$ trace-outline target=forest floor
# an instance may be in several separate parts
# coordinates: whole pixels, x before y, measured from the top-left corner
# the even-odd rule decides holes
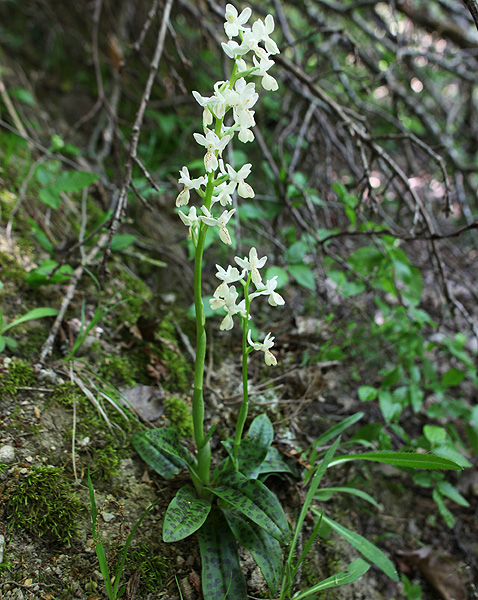
[[[63,360],[73,339],[83,300],[90,319],[95,310],[96,288],[86,279],[77,288],[51,355],[40,366],[37,359],[54,319],[46,318],[25,324],[15,336],[19,344],[17,353],[5,352],[0,362],[0,505],[4,553],[0,568],[0,597],[5,600],[94,600],[106,597],[92,538],[87,469],[91,471],[100,513],[99,530],[113,571],[129,532],[150,503],[158,501],[136,532],[127,559],[123,582],[129,582],[126,599],[200,598],[201,565],[195,537],[176,544],[165,544],[160,536],[165,509],[184,479],[184,474],[166,482],[144,464],[128,441],[139,423],[172,424],[187,436],[191,427],[188,412],[191,395],[193,323],[182,307],[189,301],[180,290],[191,276],[177,266],[144,283],[128,266],[114,263],[103,296],[126,290],[134,300],[111,311],[86,340],[74,362]],[[439,515],[430,490],[413,484],[412,473],[381,465],[352,467],[348,464],[334,469],[324,480],[325,487],[351,485],[371,494],[378,504],[378,509],[353,496],[334,496],[333,501],[317,503],[331,517],[380,546],[411,584],[395,583],[374,567],[358,583],[322,593],[319,598],[364,599],[472,600],[478,598],[478,484],[476,468],[451,476],[451,480],[471,503],[469,508],[453,506],[455,525],[450,529]],[[302,349],[325,343],[332,334],[318,317],[299,314],[297,293],[292,289],[286,291],[287,306],[271,327],[277,338],[279,366],[272,371],[257,357],[251,357],[250,378],[252,403],[251,418],[265,410],[276,430],[275,444],[294,463],[298,477],[277,478],[271,482],[293,524],[304,496],[302,480],[311,447],[320,434],[347,417],[363,411],[363,417],[344,441],[349,440],[358,427],[381,421],[376,403],[361,403],[352,389],[353,365],[348,359],[304,364]],[[237,360],[240,338],[219,333],[216,320],[209,328],[209,354],[206,377],[206,422],[218,424],[218,434],[230,435],[237,412],[241,379]],[[23,280],[33,258],[2,241],[3,310],[9,318],[34,305],[59,305],[68,283],[44,286],[33,293]],[[300,590],[343,569],[358,553],[334,534],[318,539],[302,568]],[[242,557],[251,598],[270,598],[258,569],[245,553]],[[134,417],[125,406],[116,408],[122,393],[135,408]],[[410,414],[408,428],[421,430],[420,416]],[[223,455],[213,438],[215,461]],[[272,321],[266,312],[261,319]],[[91,402],[98,402],[103,414]]]

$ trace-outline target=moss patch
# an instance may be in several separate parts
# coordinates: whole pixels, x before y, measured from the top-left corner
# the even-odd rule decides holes
[[[22,482],[16,484],[10,494],[5,507],[6,513],[10,518],[13,525],[45,538],[50,541],[70,542],[77,533],[79,518],[84,509],[80,501],[72,491],[70,482],[65,478],[62,468],[46,467],[33,468]]]
[[[13,396],[17,393],[19,387],[23,387],[31,385],[35,380],[36,376],[31,365],[21,360],[16,360],[11,362],[8,366],[0,368],[0,397],[6,394]]]
[[[127,566],[134,571],[140,570],[141,572],[139,589],[144,593],[148,593],[156,592],[164,583],[170,571],[168,564],[164,560],[163,556],[158,553],[152,553],[151,544],[143,543],[135,547],[130,548],[127,557]]]
[[[174,427],[178,433],[180,437],[187,437],[193,434],[193,424],[190,406],[181,398],[174,396],[170,396],[165,399],[164,403],[166,412],[172,427]]]

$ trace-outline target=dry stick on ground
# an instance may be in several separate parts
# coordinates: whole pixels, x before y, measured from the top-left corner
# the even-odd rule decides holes
[[[72,299],[78,283],[82,276],[86,267],[94,261],[97,254],[108,240],[108,233],[103,233],[95,245],[88,254],[82,264],[79,265],[72,274],[66,294],[62,302],[59,312],[51,329],[48,337],[41,351],[38,361],[38,366],[41,367],[45,361],[46,357],[51,353],[54,341],[59,330],[67,309]]]
[[[109,231],[108,240],[100,272],[100,278],[103,277],[106,269],[106,262],[111,253],[111,241],[119,226],[120,222],[126,211],[127,205],[127,194],[131,183],[133,168],[137,152],[137,148],[145,111],[150,98],[151,90],[158,70],[160,59],[162,55],[173,0],[167,0],[164,10],[161,26],[158,35],[156,47],[153,59],[151,63],[149,74],[133,127],[130,142],[130,148],[126,166],[125,176]]]
[[[478,28],[478,1],[476,0],[463,0],[469,11],[475,23],[477,30]]]

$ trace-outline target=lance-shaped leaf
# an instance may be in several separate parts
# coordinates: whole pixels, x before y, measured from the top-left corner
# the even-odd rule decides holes
[[[261,482],[257,480],[250,480],[240,473],[232,472],[222,478],[222,486],[211,489],[211,491],[261,527],[282,543],[287,543],[289,537],[289,528],[285,514],[276,496]]]
[[[275,446],[270,446],[264,460],[261,464],[258,470],[257,476],[261,475],[265,475],[273,473],[287,473],[297,477],[299,471],[290,466],[285,460],[283,456]]]
[[[205,521],[211,509],[211,503],[206,500],[197,498],[195,494],[194,489],[190,486],[185,486],[179,489],[175,497],[170,503],[167,509],[163,524],[163,540],[166,542],[173,542],[178,541],[187,537],[199,529]]]
[[[133,446],[144,461],[159,474],[166,479],[168,479],[174,476],[187,466],[183,460],[167,452],[153,444],[150,440],[145,437],[144,432],[134,434],[131,440]]]
[[[371,542],[362,536],[346,528],[315,509],[312,509],[314,513],[318,514],[326,524],[327,524],[346,540],[368,560],[378,567],[389,577],[394,581],[398,581],[398,577],[397,572],[393,564],[387,556],[376,546]]]
[[[176,430],[172,428],[156,428],[158,429],[149,430],[145,433],[145,437],[157,448],[162,450],[184,461],[186,464],[194,469],[196,465],[196,460],[194,456],[180,441]]]
[[[234,511],[223,509],[224,514],[231,529],[235,537],[241,545],[251,552],[255,561],[259,567],[266,582],[272,594],[277,592],[282,572],[282,554],[279,542],[266,532],[266,530],[247,519],[242,515]]]
[[[302,600],[313,595],[315,596],[318,592],[323,590],[341,586],[355,582],[367,572],[370,566],[365,560],[358,558],[352,562],[344,572],[338,573],[322,581],[305,591],[294,596],[294,600]]]
[[[396,466],[403,467],[426,469],[440,469],[461,470],[462,466],[451,460],[437,456],[433,454],[424,454],[416,452],[385,452],[379,451],[377,452],[369,452],[358,454],[353,454],[341,456],[334,459],[330,462],[329,467],[353,460],[363,460],[380,462]]]
[[[272,443],[274,434],[273,427],[267,415],[261,414],[253,420],[247,434],[242,441],[238,449],[238,459],[239,471],[247,477],[255,479],[259,474],[261,465],[266,457],[269,449]]]
[[[236,541],[220,509],[213,508],[203,526],[199,529],[198,534],[202,566],[202,588],[204,598],[218,600],[247,600],[247,588],[238,557]]]

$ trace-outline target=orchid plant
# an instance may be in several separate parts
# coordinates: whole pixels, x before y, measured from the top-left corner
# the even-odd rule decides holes
[[[332,576],[295,595],[296,599],[314,596],[320,591],[355,581],[368,570],[370,561],[397,582],[398,576],[392,563],[376,546],[358,534],[341,526],[321,512],[310,538],[299,556],[297,546],[304,520],[327,468],[352,460],[376,461],[401,467],[460,470],[460,465],[446,458],[415,452],[369,452],[333,457],[341,438],[336,439],[323,458],[306,478],[309,488],[292,536],[285,514],[277,498],[264,483],[270,473],[294,473],[272,444],[274,432],[266,413],[255,418],[244,436],[248,413],[248,355],[254,351],[263,352],[266,366],[277,365],[277,358],[273,352],[274,338],[269,331],[262,342],[253,340],[251,324],[251,303],[264,295],[272,307],[284,305],[284,299],[277,291],[278,284],[276,276],[264,281],[261,272],[268,257],[259,257],[257,248],[251,247],[247,256],[234,258],[234,265],[216,266],[219,283],[210,300],[211,309],[225,311],[220,330],[231,330],[238,321],[242,328],[242,354],[243,398],[237,420],[234,437],[221,441],[228,454],[211,469],[211,439],[215,428],[205,429],[203,385],[206,345],[205,314],[202,293],[202,267],[206,238],[210,229],[217,227],[220,240],[227,245],[233,244],[228,227],[236,209],[231,208],[233,193],[243,198],[254,198],[254,190],[246,180],[253,169],[249,162],[238,169],[224,162],[222,154],[235,135],[245,144],[254,139],[254,107],[259,97],[256,88],[257,77],[265,91],[276,91],[279,85],[269,72],[274,63],[271,57],[280,51],[270,36],[275,28],[272,14],[247,26],[252,10],[246,7],[240,14],[230,3],[226,7],[224,30],[229,40],[221,45],[225,53],[233,62],[230,79],[214,83],[214,92],[209,98],[193,92],[194,97],[203,110],[203,133],[193,133],[195,141],[204,148],[204,173],[194,179],[185,165],[180,171],[179,183],[183,186],[176,200],[180,219],[188,229],[195,251],[194,290],[197,336],[193,402],[192,406],[195,448],[194,454],[179,439],[174,428],[161,428],[134,435],[133,444],[143,459],[166,479],[187,468],[192,484],[181,487],[167,509],[163,524],[163,539],[167,542],[179,541],[197,532],[202,562],[202,587],[205,600],[247,600],[248,594],[238,555],[237,541],[252,554],[273,596],[280,590],[280,600],[290,598],[299,568],[324,522],[356,548],[365,557],[353,561],[345,571]],[[349,417],[323,434],[316,444],[329,442],[362,417],[360,414]],[[288,557],[283,561],[281,543],[289,545]],[[189,204],[195,195],[201,202],[199,207]],[[344,491],[351,488],[329,488]]]
[[[271,306],[282,306],[286,301],[277,291],[277,277],[264,281],[260,271],[268,258],[259,256],[256,248],[251,247],[247,257],[234,257],[235,265],[216,266],[219,284],[210,300],[210,308],[226,312],[219,329],[231,330],[238,321],[242,328],[243,401],[238,415],[234,438],[222,441],[228,455],[211,470],[211,438],[215,428],[205,430],[203,385],[206,345],[205,314],[202,293],[202,267],[206,237],[210,229],[217,227],[221,243],[232,245],[229,224],[236,211],[232,206],[234,193],[243,198],[254,198],[254,190],[246,180],[253,170],[250,162],[238,168],[224,162],[222,155],[235,136],[243,143],[254,141],[254,107],[259,98],[256,81],[267,91],[276,91],[279,85],[269,72],[274,63],[270,57],[280,52],[271,35],[274,29],[274,20],[271,14],[247,27],[252,11],[246,7],[240,14],[231,3],[226,7],[224,30],[229,40],[221,45],[225,53],[232,61],[230,80],[215,82],[213,95],[205,97],[194,91],[193,96],[203,110],[203,133],[193,133],[194,139],[204,150],[204,174],[193,178],[185,165],[180,171],[179,183],[183,186],[176,200],[179,217],[187,228],[195,249],[194,296],[197,335],[193,402],[192,407],[196,453],[192,453],[180,441],[174,429],[162,428],[135,435],[133,444],[141,456],[161,475],[168,479],[187,467],[193,484],[180,488],[166,511],[163,528],[163,539],[168,542],[177,541],[197,532],[202,560],[202,583],[205,600],[224,598],[243,600],[247,598],[246,585],[239,562],[236,540],[252,553],[272,593],[277,593],[282,571],[281,543],[287,543],[290,536],[288,523],[279,501],[263,482],[270,472],[292,472],[272,444],[274,432],[270,421],[265,413],[253,419],[246,436],[244,430],[248,415],[248,355],[255,350],[263,352],[266,365],[277,365],[277,357],[273,354],[274,338],[269,332],[262,342],[253,340],[251,326],[251,302],[264,295]],[[201,201],[200,207],[191,204],[193,195]]]

